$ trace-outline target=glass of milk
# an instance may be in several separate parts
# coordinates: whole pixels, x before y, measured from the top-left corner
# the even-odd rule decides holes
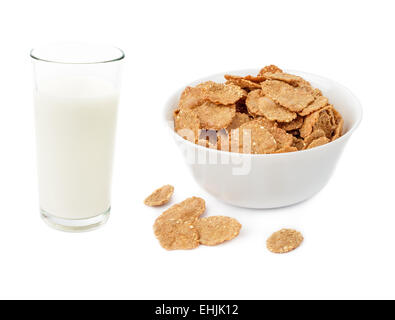
[[[120,88],[120,72],[125,54],[119,48],[95,45],[65,44],[45,47],[31,50],[34,72],[34,90],[39,192],[40,210],[42,218],[52,227],[65,231],[84,231],[93,229],[105,223],[109,217],[111,206],[111,184],[116,123]]]

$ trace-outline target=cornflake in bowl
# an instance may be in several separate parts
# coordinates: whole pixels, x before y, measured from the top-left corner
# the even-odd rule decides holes
[[[237,206],[251,208],[273,208],[295,204],[311,197],[322,189],[328,182],[349,139],[361,121],[362,109],[358,99],[345,87],[335,81],[316,75],[297,71],[281,70],[275,66],[269,66],[262,69],[235,71],[212,75],[194,82],[175,92],[165,105],[164,120],[182,153],[197,183],[204,189],[219,200]]]
[[[173,114],[175,131],[183,138],[192,142],[208,148],[241,153],[260,154],[292,152],[309,149],[331,142],[341,136],[344,122],[342,116],[322,93],[319,89],[315,88],[306,80],[299,76],[284,72],[278,67],[271,65],[260,70],[257,75],[238,76],[234,75],[225,75],[226,83],[218,83],[210,80],[185,88],[180,97],[178,105]]]

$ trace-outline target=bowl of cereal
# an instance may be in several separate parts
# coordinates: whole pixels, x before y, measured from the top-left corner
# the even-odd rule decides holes
[[[196,81],[174,93],[166,103],[164,115],[164,119],[184,157],[197,183],[208,192],[221,201],[240,207],[265,209],[292,205],[310,198],[321,190],[329,181],[345,146],[362,119],[362,109],[359,101],[346,87],[332,80],[312,74],[290,70],[284,71],[272,65],[259,70],[243,70],[214,75]]]

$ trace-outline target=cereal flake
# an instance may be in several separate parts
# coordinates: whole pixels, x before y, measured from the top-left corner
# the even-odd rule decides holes
[[[243,89],[250,89],[248,90],[258,89],[261,87],[259,83],[254,82],[250,80],[248,80],[243,77],[239,76],[226,75],[224,76],[227,81],[225,84],[232,84],[238,86]]]
[[[314,97],[309,93],[297,87],[294,87],[284,82],[276,80],[267,80],[261,84],[263,94],[268,96],[274,101],[284,107],[290,110],[290,111],[299,112],[306,108],[310,103],[314,101]]]
[[[164,249],[169,250],[186,250],[193,249],[199,246],[199,234],[194,225],[186,221],[178,220],[177,221],[171,220],[166,220],[155,224],[154,228],[155,234],[161,245]]]
[[[205,202],[203,199],[196,197],[191,197],[180,203],[174,205],[161,214],[156,220],[154,224],[154,232],[162,247],[168,250],[189,249],[196,248],[199,244],[199,236],[194,226],[194,224],[197,220],[205,211]]]
[[[321,110],[316,111],[309,115],[305,117],[304,123],[300,130],[300,135],[304,138],[311,134],[314,130],[318,129],[322,129],[324,131],[327,138],[332,138],[333,133],[337,126],[335,117],[333,109],[333,106],[329,105]]]
[[[322,137],[321,137],[312,141],[307,147],[306,149],[309,149],[323,145],[331,141],[325,136],[324,136]]]
[[[251,121],[251,119],[248,115],[244,113],[236,112],[235,116],[230,124],[226,129],[228,130],[226,131],[231,131],[231,130],[239,128],[241,125],[247,122]]]
[[[298,149],[296,147],[292,146],[286,146],[284,147],[283,147],[277,150],[275,153],[285,153],[298,151]]]
[[[254,90],[249,93],[247,97],[246,104],[249,112],[256,116],[263,116],[268,119],[273,121],[286,122],[290,122],[297,117],[297,114],[275,103],[274,101],[267,97],[262,95],[262,90]]]
[[[342,134],[344,123],[344,121],[342,117],[338,111],[334,108],[333,109],[333,110],[337,126],[334,132],[332,139],[332,141],[340,137]]]
[[[210,246],[214,246],[233,239],[238,236],[241,228],[241,224],[235,219],[230,217],[222,216],[212,216],[204,218],[198,220],[195,225],[200,237],[200,244]]]
[[[268,73],[264,75],[269,79],[273,80],[277,80],[285,82],[295,87],[302,86],[310,86],[310,84],[305,80],[299,76],[294,75],[285,73]]]
[[[313,141],[319,138],[324,137],[325,137],[325,132],[321,129],[316,129],[308,136],[304,139],[304,141],[307,146]]]
[[[322,96],[317,96],[314,101],[299,113],[299,115],[304,116],[306,116],[310,114],[315,111],[319,110],[326,106],[328,104],[328,100],[326,97]]]
[[[302,127],[304,118],[300,116],[298,116],[298,117],[291,121],[291,122],[285,123],[281,123],[280,122],[279,127],[285,130],[286,131],[292,131],[300,129]]]
[[[174,192],[174,187],[171,185],[166,185],[156,190],[149,196],[144,200],[145,205],[150,206],[160,206],[165,204],[169,202]]]
[[[200,124],[200,128],[205,129],[219,130],[225,128],[230,125],[236,113],[236,105],[220,105],[210,102],[206,102],[201,105],[195,108]]]
[[[283,71],[281,69],[274,65],[270,65],[266,66],[259,71],[258,76],[263,76],[268,73],[282,73]]]
[[[233,84],[216,83],[212,81],[208,81],[198,85],[197,88],[202,89],[204,93],[205,98],[213,103],[217,104],[226,105],[230,105],[234,104],[242,98],[246,96],[246,91],[242,89],[238,86]]]
[[[282,229],[274,233],[267,239],[267,246],[268,250],[274,253],[287,253],[295,249],[300,246],[303,241],[303,237],[301,233],[295,230],[289,229]]]
[[[262,120],[258,119],[243,124],[237,129],[231,133],[238,131],[239,147],[240,152],[247,153],[258,154],[262,154],[274,152],[277,148],[277,143],[275,139],[271,133],[264,126]],[[233,134],[232,139],[233,141]]]
[[[200,122],[197,114],[194,110],[186,109],[179,109],[174,112],[174,128],[177,133],[185,139],[192,142],[196,142],[198,138],[199,134]]]
[[[202,89],[201,88],[191,87],[186,87],[182,93],[181,94],[179,101],[179,108],[182,109],[189,109],[201,104],[205,101],[205,97]]]

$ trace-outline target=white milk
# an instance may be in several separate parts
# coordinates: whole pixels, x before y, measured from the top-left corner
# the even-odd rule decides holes
[[[107,211],[110,206],[110,199],[112,166],[118,99],[118,92],[112,88],[111,84],[99,79],[88,77],[75,77],[64,79],[55,79],[42,83],[35,95],[36,128],[40,203],[41,209],[54,216],[67,219],[83,219],[93,217]]]

